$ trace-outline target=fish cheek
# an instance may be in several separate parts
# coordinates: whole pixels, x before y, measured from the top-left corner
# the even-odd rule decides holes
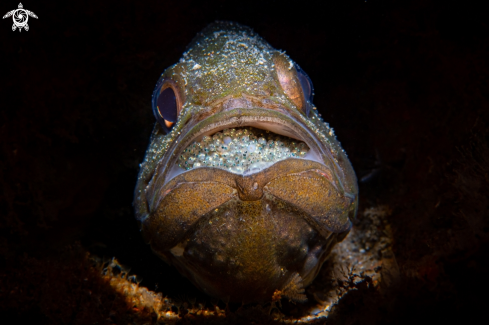
[[[182,239],[186,232],[204,215],[229,200],[236,195],[236,190],[224,184],[215,182],[191,182],[187,183],[181,183],[172,189],[166,195],[159,203],[155,211],[152,211],[147,219],[143,221],[142,231],[146,241],[150,243],[154,251],[163,256]]]

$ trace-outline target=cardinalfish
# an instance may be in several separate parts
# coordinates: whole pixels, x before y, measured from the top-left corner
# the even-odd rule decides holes
[[[283,52],[273,48],[248,27],[229,22],[217,22],[210,25],[197,35],[179,61],[161,74],[153,94],[152,107],[156,122],[138,178],[134,203],[143,236],[157,255],[174,266],[198,287],[209,295],[233,302],[267,302],[285,297],[297,301],[305,301],[304,288],[313,281],[334,245],[348,235],[357,211],[358,189],[355,173],[333,130],[319,115],[313,103],[313,85],[307,74]]]

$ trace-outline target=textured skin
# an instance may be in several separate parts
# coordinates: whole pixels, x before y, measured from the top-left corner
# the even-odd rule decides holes
[[[294,64],[287,56],[273,48],[248,28],[237,24],[224,22],[211,24],[193,40],[180,62],[165,71],[160,78],[172,83],[182,107],[177,123],[167,135],[157,123],[138,178],[134,201],[137,219],[141,222],[143,235],[154,251],[165,260],[175,266],[205,292],[224,300],[241,302],[268,301],[283,296],[299,301],[304,301],[303,288],[312,282],[334,244],[343,239],[351,228],[351,219],[356,215],[358,196],[356,177],[348,159],[328,124],[322,121],[314,110],[307,116],[304,109],[305,101],[298,86]],[[176,176],[173,171],[179,154],[196,139],[229,127],[252,126],[278,133],[304,141],[315,155],[315,159],[289,159],[281,161],[262,171],[251,175],[237,175],[224,170],[206,167],[189,170]]]

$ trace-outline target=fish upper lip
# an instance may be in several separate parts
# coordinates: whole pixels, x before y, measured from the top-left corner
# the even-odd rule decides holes
[[[173,149],[179,152],[174,151],[172,155],[179,154],[194,141],[201,138],[205,135],[212,135],[227,128],[246,127],[248,126],[266,130],[278,134],[299,140],[304,142],[311,148],[315,146],[311,142],[313,139],[317,141],[309,130],[299,122],[281,112],[257,107],[251,108],[235,107],[237,108],[228,109],[218,113],[202,121],[196,123],[179,141],[179,145]],[[307,134],[300,134],[305,133],[306,130]]]

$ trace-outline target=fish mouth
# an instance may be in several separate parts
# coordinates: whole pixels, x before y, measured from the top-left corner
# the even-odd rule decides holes
[[[250,200],[259,199],[266,183],[272,179],[287,174],[295,174],[311,170],[317,175],[324,176],[335,189],[334,191],[349,196],[344,189],[342,170],[332,153],[333,145],[327,137],[321,133],[317,133],[298,119],[275,110],[260,108],[236,108],[217,113],[201,120],[197,117],[190,118],[179,131],[179,135],[172,143],[158,163],[150,177],[141,198],[144,202],[146,212],[141,219],[143,221],[160,206],[160,202],[179,184],[188,183],[220,183],[238,189],[243,199]],[[179,160],[187,148],[194,143],[226,129],[251,127],[304,143],[308,153],[301,157],[293,157],[277,160],[265,165],[260,168],[237,171],[217,167],[206,167],[192,168],[188,170],[179,166]],[[263,182],[256,182],[261,178]],[[257,183],[259,188],[254,188]],[[320,140],[322,134],[324,139]]]
[[[242,202],[262,202],[265,196],[293,205],[303,212],[303,217],[318,230],[323,237],[327,238],[331,232],[339,233],[347,230],[352,226],[349,217],[354,212],[356,196],[344,190],[341,171],[331,155],[331,145],[326,138],[323,143],[319,140],[320,134],[280,112],[261,109],[237,109],[221,112],[199,121],[197,117],[192,118],[179,131],[181,136],[175,140],[160,161],[141,198],[145,203],[147,213],[141,219],[143,231],[148,233],[146,240],[163,250],[172,248],[181,240],[183,235],[193,231],[199,227],[202,216],[211,211],[218,211],[220,206],[231,200]],[[216,167],[200,167],[187,170],[179,166],[179,159],[192,143],[214,135],[225,129],[252,127],[303,142],[309,151],[302,157],[293,157],[276,161],[266,168],[248,174],[235,172]],[[168,236],[160,236],[164,229]]]
[[[234,108],[214,115],[197,123],[189,123],[181,130],[182,136],[177,141],[174,147],[169,150],[166,159],[162,159],[160,173],[165,174],[163,185],[178,175],[191,169],[204,167],[224,169],[235,174],[247,175],[258,172],[273,165],[277,162],[290,158],[294,158],[310,160],[326,165],[332,165],[336,164],[326,144],[322,143],[316,134],[303,124],[295,119],[278,111],[261,108]],[[249,154],[242,141],[240,153],[245,156],[230,155],[237,160],[235,164],[226,164],[226,152],[223,156],[221,148],[206,150],[214,144],[227,146],[236,143],[236,134],[231,133],[245,131],[240,135],[254,137],[259,149],[265,148],[266,154],[275,155],[269,159],[261,159]],[[216,161],[212,162],[206,159],[210,158],[214,151],[214,158],[220,158],[220,162]],[[274,150],[268,150],[267,145],[282,147]],[[257,144],[258,140],[266,140],[266,143]],[[248,138],[243,141],[253,144]],[[207,154],[199,160],[199,155]],[[248,163],[242,162],[248,158]],[[163,170],[163,166],[169,166]],[[245,130],[250,131],[247,135]],[[230,138],[233,143],[229,144]]]

